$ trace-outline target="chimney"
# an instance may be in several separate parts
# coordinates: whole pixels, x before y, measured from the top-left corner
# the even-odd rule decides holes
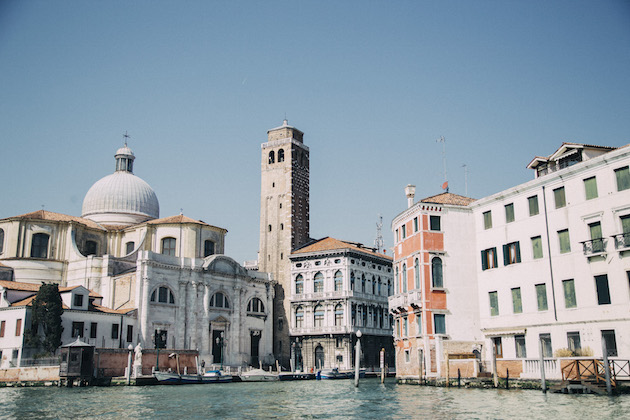
[[[416,188],[415,185],[408,184],[405,188],[405,192],[407,197],[408,203],[408,208],[412,207],[414,203],[415,191]]]

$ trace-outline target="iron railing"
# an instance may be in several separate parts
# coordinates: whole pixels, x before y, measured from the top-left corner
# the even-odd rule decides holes
[[[624,233],[613,236],[615,243],[615,249],[619,250],[621,249],[630,248],[630,232],[626,232],[628,233]]]
[[[607,239],[599,238],[582,242],[584,255],[589,256],[600,254],[605,252],[607,244]]]

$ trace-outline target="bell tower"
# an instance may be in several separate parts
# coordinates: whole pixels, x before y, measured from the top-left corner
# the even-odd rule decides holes
[[[261,167],[260,242],[259,248],[258,265],[260,271],[272,273],[277,282],[274,300],[274,354],[283,366],[289,366],[290,352],[289,327],[290,317],[290,307],[288,299],[291,291],[290,264],[289,256],[292,250],[309,241],[309,149],[303,142],[304,133],[289,125],[285,118],[282,126],[268,130],[268,140],[261,145],[262,156]]]

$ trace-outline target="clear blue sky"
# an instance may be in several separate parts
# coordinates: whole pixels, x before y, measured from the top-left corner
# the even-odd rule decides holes
[[[391,219],[406,207],[404,185],[416,183],[418,199],[440,193],[443,175],[440,136],[445,136],[451,192],[464,194],[464,163],[469,167],[468,196],[482,197],[532,179],[526,166],[533,156],[550,154],[564,141],[616,146],[630,143],[630,1],[251,1],[0,1],[0,141],[2,146],[0,218],[41,209],[80,216],[83,197],[93,183],[114,170],[113,155],[127,129],[131,137],[129,144],[136,154],[135,173],[149,183],[159,195],[162,217],[180,213],[229,229],[226,253],[239,261],[257,258],[260,192],[260,144],[266,140],[266,131],[281,124],[286,113],[289,123],[305,132],[305,141],[311,150],[311,234],[373,244],[378,213],[383,215],[386,246],[392,246]]]

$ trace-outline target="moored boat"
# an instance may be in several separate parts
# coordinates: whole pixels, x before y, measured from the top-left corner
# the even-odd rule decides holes
[[[232,375],[225,375],[219,371],[210,371],[206,372],[202,375],[196,374],[186,374],[182,375],[174,372],[166,372],[158,371],[154,372],[154,376],[160,384],[172,385],[195,384],[220,383],[232,381]]]
[[[253,369],[246,372],[244,372],[239,375],[241,380],[245,382],[265,382],[278,381],[280,376],[276,373],[266,371],[262,369]]]

